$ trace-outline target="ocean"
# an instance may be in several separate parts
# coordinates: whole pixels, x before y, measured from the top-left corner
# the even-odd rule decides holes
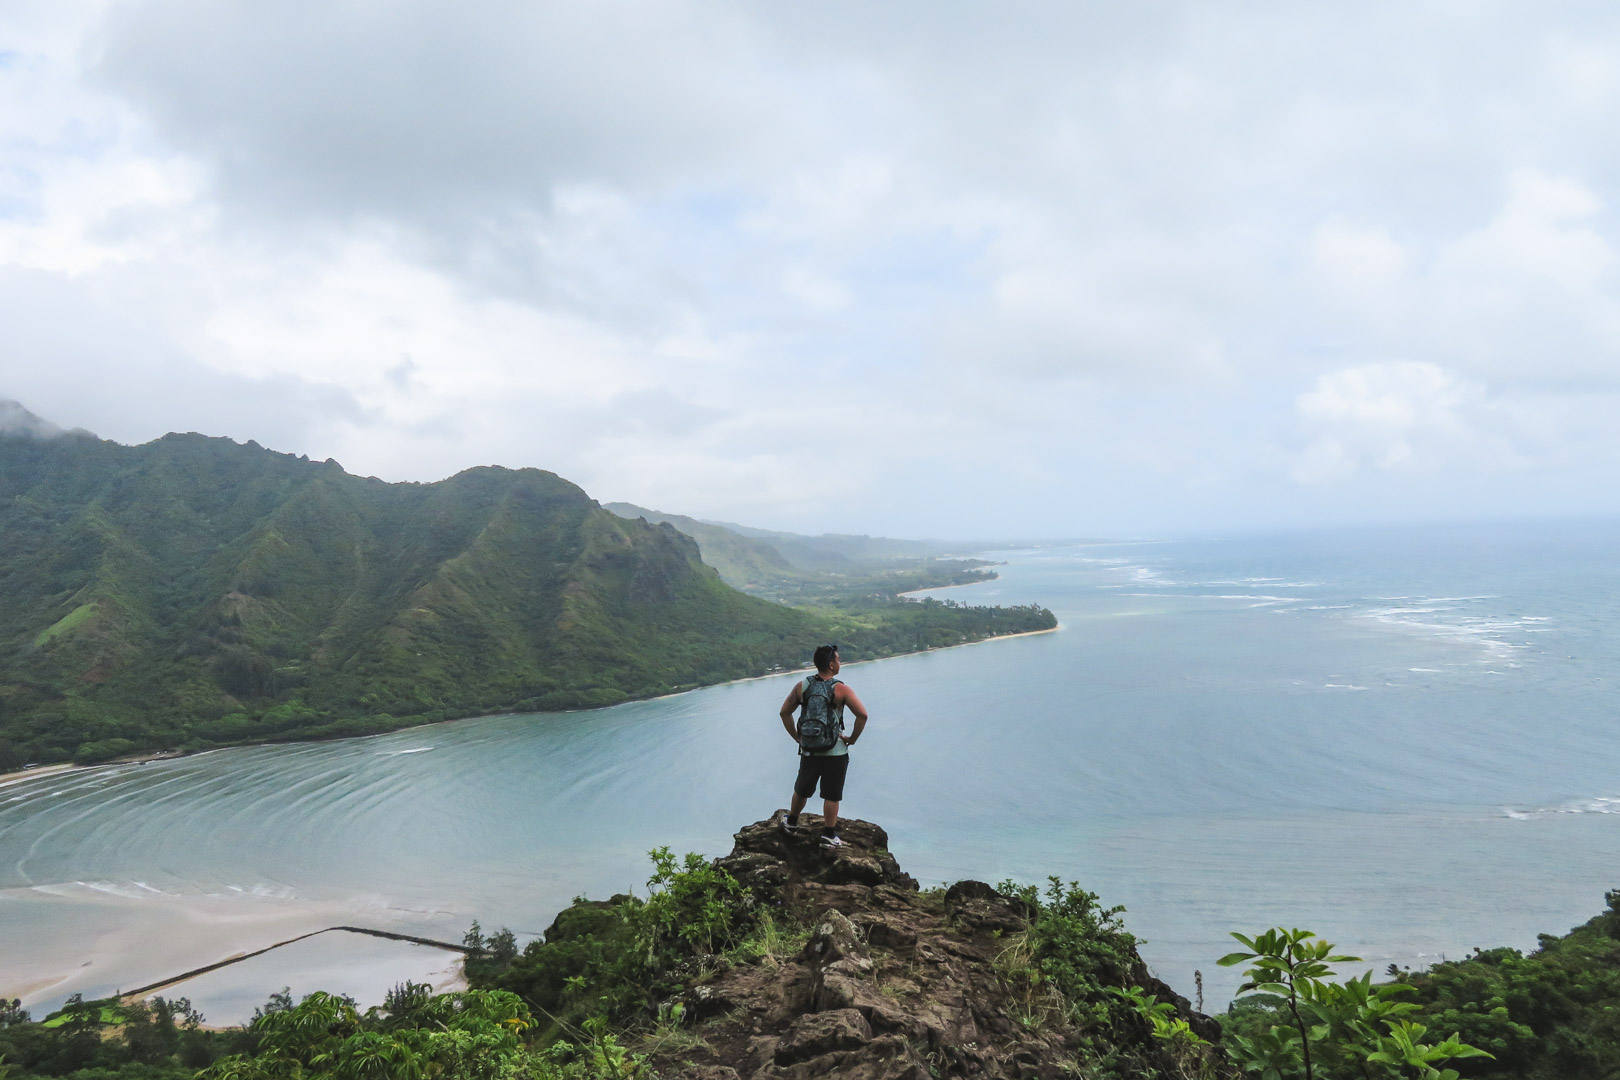
[[[1620,886],[1620,522],[1567,522],[1394,528],[1093,544],[997,551],[999,580],[930,594],[967,603],[1043,603],[1059,615],[1060,631],[866,663],[846,651],[844,675],[871,709],[871,726],[853,755],[844,813],[884,825],[899,863],[926,886],[967,878],[1040,882],[1055,874],[1120,905],[1153,971],[1190,997],[1201,971],[1209,1010],[1225,1005],[1238,977],[1214,962],[1232,947],[1227,933],[1283,924],[1315,930],[1375,968],[1424,965],[1499,944],[1527,948],[1604,910],[1604,891]],[[330,925],[365,925],[457,942],[471,921],[537,936],[568,900],[642,888],[655,845],[722,855],[736,829],[785,805],[796,759],[775,713],[793,678],[785,675],[589,712],[486,717],[351,741],[228,749],[187,758],[24,779],[0,790],[0,995],[20,996],[38,1015],[75,991],[91,996],[125,990]],[[241,1021],[273,990],[341,989],[373,1004],[395,980],[446,976],[444,952],[326,934],[178,986],[215,1023]]]

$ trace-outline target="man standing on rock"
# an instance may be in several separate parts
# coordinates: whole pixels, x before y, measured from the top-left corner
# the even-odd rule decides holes
[[[836,678],[841,666],[837,644],[819,646],[812,657],[818,672],[795,684],[779,711],[785,731],[799,744],[800,764],[788,813],[781,826],[790,835],[799,830],[799,815],[819,783],[823,806],[823,828],[819,844],[833,850],[843,845],[837,831],[839,809],[848,765],[848,748],[858,740],[868,719],[867,711],[854,691]],[[843,716],[846,706],[855,716],[855,727],[847,736],[843,731]],[[800,712],[797,724],[793,714]]]

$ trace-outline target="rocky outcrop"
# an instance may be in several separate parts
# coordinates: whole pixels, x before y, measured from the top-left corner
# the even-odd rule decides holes
[[[780,945],[745,963],[718,962],[685,991],[682,999],[700,1042],[652,1063],[661,1076],[698,1080],[804,1080],[823,1076],[854,1080],[923,1080],[952,1076],[1034,1078],[1073,1077],[1084,1033],[1062,1018],[1041,1021],[1022,1008],[1004,973],[1007,949],[1029,925],[1031,909],[982,882],[962,881],[948,889],[922,892],[891,856],[885,831],[858,819],[841,822],[844,847],[829,851],[818,846],[820,820],[809,813],[795,836],[781,830],[781,814],[738,831],[732,853],[716,861],[751,890],[781,931]],[[1136,981],[1214,1037],[1215,1027],[1142,969]],[[1147,1056],[1159,1053],[1144,1025],[1137,1037]]]
[[[820,847],[821,818],[813,814],[804,814],[799,831],[791,835],[782,828],[783,815],[779,813],[768,820],[747,826],[734,835],[734,852],[716,862],[743,883],[753,888],[762,899],[781,900],[791,887],[799,893],[806,887],[831,886],[889,887],[917,892],[917,883],[902,871],[888,849],[888,835],[881,827],[865,821],[845,819],[838,826],[845,846],[832,850]]]

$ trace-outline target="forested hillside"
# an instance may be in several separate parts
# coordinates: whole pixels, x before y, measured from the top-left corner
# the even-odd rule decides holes
[[[476,468],[433,484],[391,483],[349,475],[335,462],[316,462],[218,438],[176,434],[133,448],[80,433],[39,435],[11,430],[0,446],[0,770],[35,761],[100,760],[137,750],[375,731],[482,711],[590,707],[802,664],[816,643],[837,639],[851,657],[880,655],[1050,625],[1048,611],[892,603],[865,610],[802,610],[742,595],[701,562],[696,543],[673,528],[614,516],[565,479],[534,469]]]
[[[768,543],[744,536],[730,529],[680,515],[666,514],[623,502],[603,503],[604,508],[626,519],[644,518],[654,524],[668,524],[696,541],[705,562],[716,569],[728,584],[743,590],[764,589],[782,581],[802,578],[805,574]]]

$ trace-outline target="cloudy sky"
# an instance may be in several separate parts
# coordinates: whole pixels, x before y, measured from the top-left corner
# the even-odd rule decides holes
[[[729,3],[724,0],[445,3],[435,0],[6,0],[0,7],[0,392],[53,421],[131,443],[189,429],[338,461],[357,473],[429,481],[486,462],[553,469],[602,498],[775,527],[914,535],[1085,535],[1620,512],[1620,10],[1608,4],[1438,3]]]

